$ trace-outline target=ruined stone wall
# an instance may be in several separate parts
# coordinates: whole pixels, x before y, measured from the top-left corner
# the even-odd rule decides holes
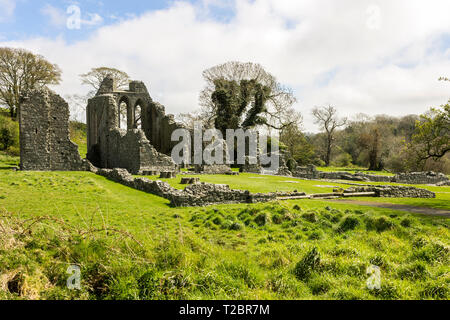
[[[274,201],[278,199],[288,200],[289,199],[312,198],[320,195],[307,195],[303,192],[296,192],[252,193],[248,191],[230,189],[229,185],[220,185],[204,183],[195,183],[186,187],[184,190],[178,190],[170,186],[168,183],[160,181],[152,181],[146,178],[135,178],[124,169],[98,169],[96,173],[114,181],[135,189],[159,196],[169,200],[172,206],[182,207],[203,206],[216,204],[239,203],[254,203]],[[435,198],[435,193],[424,189],[406,186],[356,186],[348,189],[343,192],[328,194],[337,196],[333,198],[343,197],[345,193],[372,192],[378,197],[397,197],[420,198]],[[328,195],[321,194],[322,198]]]
[[[397,174],[393,180],[393,181],[398,183],[413,184],[433,184],[446,183],[450,183],[450,181],[447,176],[441,173],[429,172],[416,172],[412,173],[405,173]]]
[[[142,191],[162,197],[170,200],[172,206],[182,207],[201,206],[224,203],[253,203],[275,201],[277,196],[275,193],[263,194],[253,194],[248,191],[236,190],[232,190],[226,185],[219,185],[203,183],[195,184],[186,187],[183,191],[175,189],[165,182],[159,181],[152,181],[146,178],[135,178],[124,169],[99,169],[96,173],[105,177],[111,180],[136,189]]]
[[[319,171],[313,166],[306,167],[297,167],[292,173],[294,177],[308,179],[317,179],[340,180],[375,182],[391,182],[407,184],[435,184],[450,185],[450,179],[445,175],[441,173],[429,172],[403,173],[394,176],[376,175],[367,174],[360,172],[355,173],[343,172],[323,172]]]
[[[89,170],[90,164],[86,161],[81,159],[78,150],[78,146],[69,140],[69,105],[58,95],[47,88],[30,91],[25,97],[19,113],[20,131],[20,166],[22,170],[49,171],[80,171]]]
[[[123,168],[135,174],[145,171],[173,171],[177,168],[171,158],[158,152],[151,144],[142,130],[138,129],[129,129],[127,130],[119,128],[119,111],[116,94],[102,94],[90,99],[87,108],[88,132],[88,158],[96,165],[103,168]]]
[[[435,198],[436,194],[435,193],[425,189],[417,188],[410,186],[388,186],[371,185],[359,187],[357,186],[348,189],[344,192],[375,192],[377,197],[398,198]]]

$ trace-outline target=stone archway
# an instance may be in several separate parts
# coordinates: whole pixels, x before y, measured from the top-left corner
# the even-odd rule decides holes
[[[128,120],[129,112],[130,102],[127,96],[124,96],[120,98],[118,105],[118,120],[119,118],[118,124],[120,129],[125,129],[125,130],[129,129],[128,126]]]
[[[135,104],[134,109],[134,121],[133,119],[134,128],[143,130],[144,112],[145,108],[144,107],[144,102],[140,99],[138,99]]]

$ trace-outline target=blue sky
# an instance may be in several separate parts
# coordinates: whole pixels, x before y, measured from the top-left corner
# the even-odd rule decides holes
[[[129,19],[149,11],[160,10],[169,7],[173,1],[153,0],[149,1],[135,0],[106,0],[102,1],[96,0],[79,0],[81,1],[59,0],[20,0],[15,2],[15,10],[16,14],[6,19],[0,26],[0,32],[5,40],[12,40],[23,39],[37,36],[52,37],[62,36],[69,42],[75,41],[85,38],[94,30],[102,26],[114,24],[121,20]],[[91,15],[96,14],[102,18],[102,21],[91,26],[87,26],[79,30],[70,30],[62,26],[55,26],[50,20],[49,14],[46,14],[48,7],[56,9],[68,17],[67,9],[72,5],[77,5],[81,10],[82,19],[92,19]]]
[[[103,0],[58,1],[54,0],[0,0],[0,46],[21,47],[42,55],[50,61],[59,65],[63,72],[62,83],[54,88],[62,96],[86,93],[89,89],[80,83],[79,75],[94,67],[109,66],[126,71],[132,78],[146,83],[153,98],[166,106],[169,113],[189,112],[198,108],[198,96],[204,85],[202,71],[215,65],[233,60],[260,63],[283,84],[292,88],[298,100],[294,107],[304,114],[306,130],[318,130],[312,121],[311,109],[316,106],[332,104],[345,116],[360,113],[401,115],[424,112],[430,107],[445,103],[450,96],[449,83],[436,81],[441,76],[450,77],[450,1],[446,0],[252,0],[201,0],[157,1],[129,0],[125,1]],[[75,4],[81,11],[81,29],[67,28],[68,7]]]

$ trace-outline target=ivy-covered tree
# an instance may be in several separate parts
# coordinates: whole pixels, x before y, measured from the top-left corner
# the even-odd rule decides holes
[[[260,125],[277,129],[281,129],[290,123],[287,113],[292,111],[291,107],[296,100],[291,90],[278,83],[275,77],[263,69],[262,65],[251,63],[229,62],[209,69],[203,72],[203,76],[207,84],[200,96],[203,117],[207,125],[215,127],[225,133],[225,129],[252,128]]]

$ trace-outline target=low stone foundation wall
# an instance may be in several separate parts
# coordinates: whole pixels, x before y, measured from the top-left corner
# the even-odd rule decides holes
[[[450,185],[450,179],[445,175],[441,173],[429,172],[425,172],[403,173],[393,176],[377,175],[367,174],[360,172],[352,173],[343,171],[339,172],[325,172],[319,171],[313,166],[309,166],[307,167],[297,167],[297,169],[292,172],[293,177],[307,179],[343,180],[373,182],[388,182],[410,184],[427,184],[446,185]]]
[[[252,203],[273,201],[276,200],[276,193],[262,194],[253,194],[248,191],[236,190],[230,189],[229,185],[219,185],[204,183],[198,183],[188,186],[183,190],[179,190],[172,187],[167,182],[157,181],[153,181],[146,178],[134,178],[126,169],[98,169],[96,173],[113,181],[138,190],[162,197],[170,200],[172,206],[182,207],[203,206],[215,204],[238,203]]]
[[[94,172],[110,180],[138,190],[162,197],[170,200],[172,206],[183,207],[203,206],[215,204],[240,203],[254,203],[274,201],[278,199],[291,199],[312,198],[316,195],[307,196],[304,192],[286,192],[268,193],[264,194],[260,193],[252,193],[248,191],[230,189],[229,185],[220,185],[204,183],[196,183],[188,186],[183,190],[179,190],[172,187],[167,182],[157,181],[153,181],[146,178],[134,178],[126,169],[99,169]],[[435,198],[435,194],[427,190],[404,186],[356,186],[348,189],[343,192],[341,191],[331,195],[337,197],[342,196],[346,193],[373,193],[378,197],[399,197],[422,198]]]
[[[375,192],[376,197],[399,198],[436,198],[436,194],[428,190],[407,186],[379,186],[371,185],[373,186],[352,187],[344,191],[344,194],[347,193]]]
[[[437,184],[450,183],[450,181],[447,176],[441,173],[429,172],[416,172],[412,173],[405,173],[397,174],[393,180],[393,182],[409,184]]]

